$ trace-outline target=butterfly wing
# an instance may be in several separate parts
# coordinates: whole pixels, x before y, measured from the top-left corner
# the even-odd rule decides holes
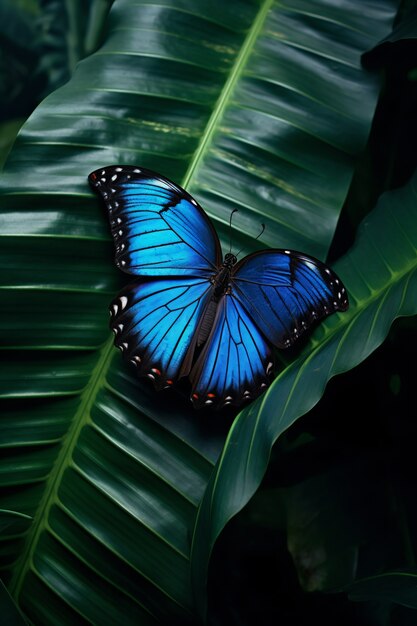
[[[234,297],[241,303],[264,336],[274,345],[279,348],[289,347],[315,321],[336,311],[345,311],[348,307],[348,300],[345,288],[335,273],[323,263],[312,257],[292,251],[276,250],[269,250],[252,254],[243,259],[235,266],[232,277],[232,289]]]
[[[102,197],[108,209],[112,233],[116,248],[116,265],[125,272],[139,276],[168,276],[179,275],[206,277],[211,276],[221,262],[221,249],[219,240],[213,226],[201,207],[187,192],[164,177],[152,171],[131,166],[109,166],[92,172],[89,176],[89,181],[92,186]]]
[[[142,281],[128,286],[114,299],[110,307],[111,319],[110,325],[115,335],[115,345],[121,349],[126,360],[136,366],[138,375],[147,376],[153,380],[157,389],[171,386],[182,376],[189,373],[200,321],[212,293],[212,286],[207,280],[181,277],[164,279]]]
[[[238,405],[259,395],[268,384],[273,365],[273,358],[270,346],[259,330],[251,317],[239,301],[231,295],[226,294],[219,301],[215,318],[210,335],[190,374],[190,379],[193,387],[191,397],[195,407],[200,408],[206,405],[216,409],[228,404]]]

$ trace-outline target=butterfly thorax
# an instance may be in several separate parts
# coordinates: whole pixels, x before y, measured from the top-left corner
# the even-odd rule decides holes
[[[233,267],[237,261],[237,257],[230,253],[227,253],[224,258],[224,260],[218,272],[212,278],[212,282],[214,286],[213,299],[216,303],[224,295],[230,291],[230,277]]]
[[[227,253],[225,256],[222,266],[222,267],[226,267],[230,269],[235,265],[237,261],[237,257],[231,253]]]

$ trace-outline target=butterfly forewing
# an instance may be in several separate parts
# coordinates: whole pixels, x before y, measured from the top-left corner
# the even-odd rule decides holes
[[[324,264],[316,259],[293,251],[277,250],[266,250],[248,256],[237,264],[233,272],[232,285],[233,295],[241,302],[265,337],[278,348],[285,348],[291,345],[317,320],[336,311],[344,311],[349,307],[345,288],[334,272]]]
[[[108,209],[112,233],[116,248],[116,263],[123,271],[139,276],[211,276],[221,262],[221,250],[218,237],[210,221],[198,203],[185,191],[167,179],[146,169],[129,166],[109,166],[90,173],[89,178],[90,184],[102,197]]]

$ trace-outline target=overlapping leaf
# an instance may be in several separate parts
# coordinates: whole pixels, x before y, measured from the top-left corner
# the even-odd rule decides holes
[[[353,367],[364,360],[384,339],[392,322],[398,316],[417,314],[417,173],[411,182],[403,189],[385,194],[372,214],[362,225],[354,248],[335,266],[349,293],[351,306],[348,312],[328,319],[315,333],[309,345],[277,378],[264,396],[241,413],[233,425],[201,505],[196,526],[193,560],[195,579],[201,590],[205,588],[205,576],[210,551],[218,534],[231,516],[243,507],[258,486],[265,472],[271,448],[278,436],[318,401],[329,378]],[[211,542],[206,541],[211,534]]]

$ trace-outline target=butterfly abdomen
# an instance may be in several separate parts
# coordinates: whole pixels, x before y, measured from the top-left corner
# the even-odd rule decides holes
[[[212,277],[211,281],[214,287],[212,299],[209,303],[203,315],[199,330],[197,341],[197,348],[204,344],[208,337],[213,326],[218,305],[220,298],[230,291],[230,276],[232,263],[227,263],[225,262],[220,269],[217,274]]]
[[[197,341],[197,348],[203,345],[207,339],[213,326],[218,304],[217,299],[212,299],[209,303],[203,315],[201,323],[199,329]]]

